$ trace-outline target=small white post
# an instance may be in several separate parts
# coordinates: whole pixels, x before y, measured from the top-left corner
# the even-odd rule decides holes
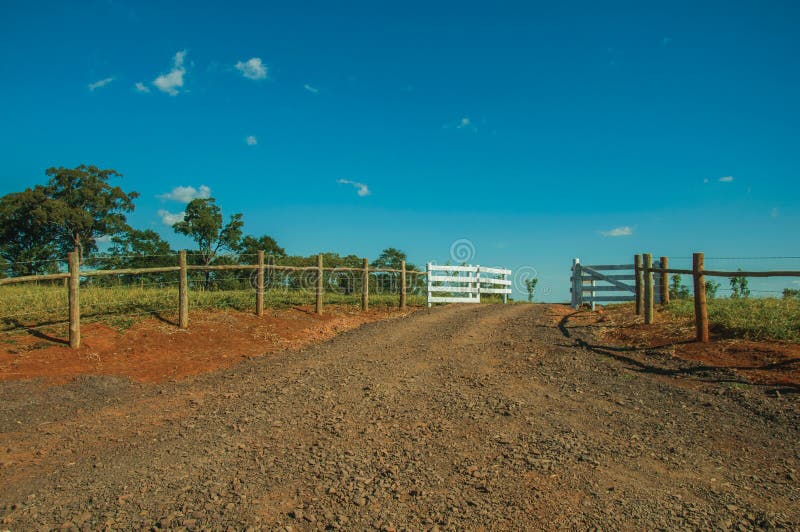
[[[595,293],[594,288],[595,284],[595,280],[593,278],[590,282],[591,288],[590,295],[592,299],[591,304],[591,310],[595,312],[595,300],[594,302]]]
[[[508,296],[508,294],[504,292],[503,295],[503,304],[507,304]],[[502,278],[504,281],[507,280],[508,276],[507,274],[503,273]],[[506,287],[510,287],[510,285],[502,284],[501,286],[505,291]]]
[[[475,272],[477,283],[476,282],[477,292],[476,291],[477,298],[477,302],[480,303],[480,290],[481,286],[480,279],[480,266],[476,264]]]
[[[431,276],[431,263],[428,261],[426,270],[427,274],[427,307],[432,307],[431,298],[431,294],[432,296],[431,289],[432,285]]]
[[[571,301],[573,309],[578,309],[581,303],[581,297],[582,283],[579,258],[574,258],[572,266],[572,294]]]

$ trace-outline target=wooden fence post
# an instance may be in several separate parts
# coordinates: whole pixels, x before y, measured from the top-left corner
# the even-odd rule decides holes
[[[654,320],[654,280],[653,273],[651,270],[653,266],[652,258],[652,254],[646,252],[643,257],[644,292],[644,305],[645,324],[652,324]]]
[[[80,310],[79,297],[80,269],[79,256],[77,252],[73,251],[68,253],[68,266],[70,275],[68,284],[69,304],[69,342],[70,348],[76,349],[80,347],[81,340],[80,329]]]
[[[668,305],[670,301],[669,288],[669,276],[667,272],[660,272],[661,294],[661,299],[660,301],[662,305]],[[668,257],[662,256],[660,259],[660,267],[665,270],[668,269]]]
[[[188,329],[188,284],[187,261],[186,250],[180,250],[178,256],[179,268],[179,329]]]
[[[322,314],[322,310],[323,286],[323,277],[324,273],[323,266],[323,255],[320,253],[317,258],[317,268],[316,291],[316,301],[315,310],[317,314]]]
[[[362,284],[362,302],[361,306],[363,311],[368,310],[369,306],[369,262],[367,258],[364,258],[363,261]]]
[[[406,261],[402,259],[401,264],[401,268],[400,293],[400,309],[406,309],[406,292],[407,288],[406,275]]]
[[[265,271],[264,258],[264,251],[258,251],[257,256],[257,263],[258,267],[257,271],[256,288],[256,315],[260,317],[263,316],[264,286],[264,275]]]
[[[693,253],[693,278],[694,298],[696,329],[696,337],[697,341],[705,343],[709,341],[709,329],[705,288],[705,281],[703,273],[704,269],[704,253]]]
[[[642,255],[636,254],[634,257],[634,269],[635,279],[634,283],[635,287],[635,314],[640,316],[643,312],[644,300],[642,269]]]

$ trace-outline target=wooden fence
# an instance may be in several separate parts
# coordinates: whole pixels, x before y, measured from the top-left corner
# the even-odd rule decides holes
[[[633,267],[634,273],[634,298],[636,315],[644,315],[644,324],[652,324],[654,320],[654,305],[657,300],[663,305],[669,304],[670,298],[668,286],[668,278],[669,274],[691,275],[693,280],[693,290],[696,339],[701,342],[709,342],[709,325],[706,296],[706,277],[800,277],[800,271],[785,270],[775,271],[728,271],[706,270],[704,266],[704,253],[694,253],[692,259],[692,270],[669,268],[668,257],[661,257],[658,266],[653,266],[653,258],[650,253],[635,254]],[[575,284],[577,279],[584,279],[580,276],[581,268],[579,265],[577,276],[573,274],[573,303],[575,303],[575,293],[582,294],[586,288]],[[590,301],[617,301],[620,299],[609,299],[595,298]],[[598,269],[615,269],[608,266],[602,267],[588,267]],[[618,265],[622,270],[630,265]],[[659,292],[658,286],[663,287]]]
[[[480,294],[502,294],[504,305],[511,291],[511,281],[508,277],[513,273],[509,269],[467,265],[461,266],[439,265],[428,263],[426,271],[427,275],[427,303],[429,307],[434,303],[480,303]],[[444,292],[447,295],[436,295]]]
[[[81,270],[79,257],[76,252],[70,252],[67,259],[68,271],[63,273],[14,277],[0,279],[0,286],[11,284],[52,280],[66,280],[69,297],[69,344],[71,348],[80,348],[80,277],[91,277],[115,275],[131,275],[178,272],[179,276],[178,291],[178,326],[182,329],[187,329],[189,321],[189,292],[188,271],[256,270],[256,290],[255,314],[262,317],[264,311],[265,273],[269,271],[312,271],[316,273],[315,294],[315,312],[321,314],[323,310],[323,299],[324,291],[323,276],[325,271],[337,271],[360,272],[362,277],[361,310],[369,310],[369,274],[377,272],[400,274],[399,308],[406,308],[407,282],[407,275],[426,275],[426,272],[406,269],[406,263],[402,260],[400,269],[370,268],[368,259],[364,258],[362,268],[324,267],[322,254],[318,255],[316,266],[286,266],[266,264],[264,251],[257,252],[257,264],[214,265],[187,265],[187,253],[181,250],[178,254],[178,266],[98,270]]]

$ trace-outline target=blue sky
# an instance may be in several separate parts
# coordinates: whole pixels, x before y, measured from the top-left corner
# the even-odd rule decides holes
[[[384,246],[401,247],[415,263],[448,261],[452,242],[469,238],[475,249],[474,263],[537,270],[544,300],[566,300],[570,261],[575,255],[587,263],[627,262],[635,251],[680,257],[702,250],[710,257],[797,256],[800,202],[800,4],[793,2],[362,2],[230,2],[208,7],[186,2],[114,2],[4,2],[0,8],[0,195],[45,181],[44,168],[85,163],[119,170],[124,188],[142,193],[130,221],[136,227],[157,229],[176,246],[188,245],[163,222],[182,210],[183,202],[165,197],[177,187],[209,188],[226,213],[243,212],[247,233],[273,235],[290,253],[307,254],[327,249],[374,258]],[[768,269],[800,266],[797,261],[727,263],[713,266]],[[778,280],[768,287],[791,286],[791,280]]]

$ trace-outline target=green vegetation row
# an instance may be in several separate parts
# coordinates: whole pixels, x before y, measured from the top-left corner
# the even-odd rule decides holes
[[[783,340],[796,342],[800,341],[800,301],[797,297],[771,298],[740,298],[709,299],[707,304],[710,325],[712,329],[726,336],[755,340]],[[679,299],[671,301],[666,308],[668,312],[681,317],[692,318],[694,314],[694,303],[692,299]]]
[[[177,316],[178,291],[176,286],[152,287],[120,286],[116,287],[90,285],[81,288],[81,317],[83,322],[106,321],[113,323],[130,322],[153,315],[164,316]],[[26,284],[0,287],[0,330],[7,331],[53,324],[65,323],[68,316],[68,291],[58,284],[44,285]],[[247,312],[255,310],[255,291],[251,289],[238,290],[190,290],[190,309],[230,309]],[[265,291],[264,305],[268,310],[313,305],[315,300],[314,291],[299,290],[273,289]],[[324,300],[325,305],[348,305],[358,309],[361,301],[361,294],[325,293]],[[398,297],[397,293],[372,293],[370,297],[370,306],[376,308],[398,307]],[[406,303],[411,306],[421,306],[425,304],[425,295],[409,294]]]

